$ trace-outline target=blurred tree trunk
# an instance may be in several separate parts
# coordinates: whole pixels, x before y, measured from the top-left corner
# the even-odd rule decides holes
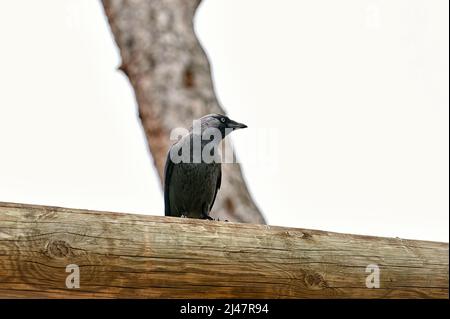
[[[102,0],[111,29],[121,53],[122,61],[121,69],[128,77],[134,89],[139,109],[139,114],[160,179],[163,183],[163,172],[167,151],[172,142],[169,138],[170,131],[176,127],[188,127],[192,125],[192,120],[209,113],[225,113],[215,96],[208,59],[202,49],[194,32],[193,19],[200,0]],[[238,164],[223,164],[222,186],[213,208],[212,216],[233,221],[253,223],[265,223],[264,219],[250,195]]]

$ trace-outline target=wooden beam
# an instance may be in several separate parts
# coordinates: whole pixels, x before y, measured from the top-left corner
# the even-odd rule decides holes
[[[24,298],[39,297],[62,298],[262,298],[448,298],[448,243],[362,236],[291,228],[139,215],[6,203],[0,203],[0,297]],[[67,268],[71,264],[78,265],[80,273],[80,287],[71,289],[66,288]],[[380,288],[366,288],[367,265],[379,266]]]

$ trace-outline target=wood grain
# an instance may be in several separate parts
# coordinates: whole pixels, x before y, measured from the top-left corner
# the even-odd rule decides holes
[[[362,236],[291,228],[127,214],[8,203],[0,203],[0,297],[5,298],[448,298],[448,243]],[[68,289],[65,284],[68,264],[77,264],[80,268],[80,289]],[[371,263],[380,267],[380,288],[366,289],[366,267]]]

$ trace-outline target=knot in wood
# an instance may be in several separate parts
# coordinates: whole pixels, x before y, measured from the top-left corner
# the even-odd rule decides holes
[[[312,239],[312,235],[309,233],[303,231],[302,234],[301,238],[307,240]]]
[[[47,254],[52,257],[58,258],[62,258],[68,256],[70,253],[70,249],[71,249],[70,245],[66,242],[62,240],[53,240],[49,242],[48,243],[46,249]]]
[[[322,275],[318,273],[314,272],[312,273],[306,273],[304,277],[305,285],[310,288],[314,288],[319,289],[326,287],[327,285]]]

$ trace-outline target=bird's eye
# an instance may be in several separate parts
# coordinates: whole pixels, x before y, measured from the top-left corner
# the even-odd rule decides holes
[[[223,123],[227,122],[225,121],[227,120],[223,117],[219,120]]]

